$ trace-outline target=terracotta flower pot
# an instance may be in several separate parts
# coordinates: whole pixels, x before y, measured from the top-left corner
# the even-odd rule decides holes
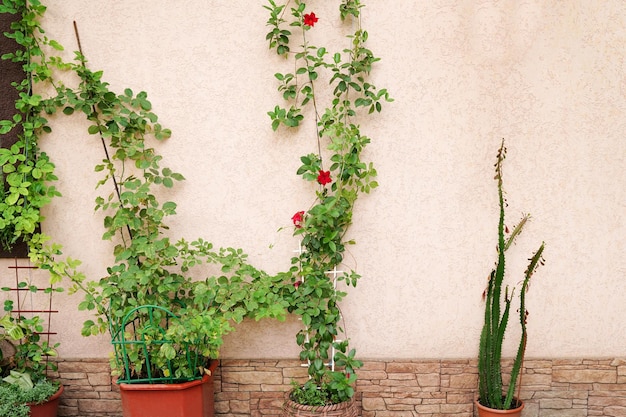
[[[29,404],[30,410],[30,417],[57,417],[57,413],[59,404],[60,397],[64,390],[63,385],[60,385],[59,389],[53,396],[49,398],[47,402],[40,404]]]
[[[178,384],[132,384],[124,383],[120,384],[120,390],[122,402],[123,417],[214,417],[214,381],[213,374],[217,366],[217,361],[212,361],[210,368],[211,375],[205,375],[202,379]]]
[[[350,401],[324,406],[312,406],[299,404],[291,400],[289,394],[284,402],[281,416],[284,417],[358,417],[358,412],[354,397],[350,399]]]
[[[478,413],[479,417],[496,417],[500,416],[513,417],[520,417],[525,404],[520,400],[514,399],[519,406],[517,408],[506,410],[502,410],[494,409],[481,405],[477,399],[475,402],[478,409]]]

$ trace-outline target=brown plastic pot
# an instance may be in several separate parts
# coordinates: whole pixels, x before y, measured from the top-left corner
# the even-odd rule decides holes
[[[57,415],[60,397],[64,390],[63,385],[60,385],[59,389],[53,396],[49,398],[47,402],[40,404],[29,404],[30,412],[30,417],[57,417]]]
[[[520,400],[514,399],[519,406],[513,409],[505,410],[494,409],[481,405],[477,399],[475,402],[478,409],[478,413],[479,417],[496,417],[500,416],[513,417],[520,417],[525,404]]]
[[[209,368],[211,375],[205,375],[202,379],[178,384],[135,384],[121,383],[120,388],[122,407],[124,417],[214,417],[214,381],[213,374],[217,366],[217,361],[212,361]]]

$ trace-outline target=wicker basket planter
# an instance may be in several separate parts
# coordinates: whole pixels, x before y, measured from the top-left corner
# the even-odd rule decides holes
[[[281,417],[358,417],[358,412],[354,397],[350,400],[342,403],[323,406],[312,406],[299,404],[291,400],[289,395],[288,395],[283,405]]]

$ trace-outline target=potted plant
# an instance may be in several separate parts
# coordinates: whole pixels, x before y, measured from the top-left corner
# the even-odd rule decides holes
[[[171,241],[167,234],[166,218],[176,213],[176,202],[159,202],[157,190],[171,187],[184,176],[160,165],[162,160],[150,141],[167,139],[171,133],[159,124],[144,91],[135,95],[129,88],[120,95],[110,91],[107,84],[101,81],[101,73],[89,71],[83,56],[79,53],[79,61],[69,66],[82,79],[77,92],[66,90],[58,93],[65,97],[63,113],[83,112],[90,123],[88,132],[101,137],[105,151],[105,161],[95,168],[104,175],[98,186],[109,184],[115,192],[96,198],[96,210],[103,213],[104,239],[111,240],[115,263],[107,268],[108,274],[98,281],[86,281],[82,274],[70,274],[72,292],[82,292],[84,299],[78,308],[95,311],[98,319],[85,321],[82,334],[88,336],[109,330],[114,348],[113,370],[119,375],[124,416],[131,417],[148,414],[152,417],[204,417],[213,413],[213,382],[211,377],[224,335],[234,328],[230,325],[246,318],[285,317],[285,304],[281,298],[277,278],[255,268],[247,262],[247,255],[240,249],[228,248],[215,250],[212,244],[203,239]],[[203,278],[195,272],[202,263],[218,265],[216,274]],[[48,257],[37,257],[36,262],[54,271],[55,259]]]
[[[370,112],[380,112],[384,101],[392,101],[385,89],[378,89],[367,80],[373,64],[379,60],[365,45],[369,35],[361,26],[361,0],[338,1],[339,17],[336,25],[345,33],[347,48],[339,48],[339,52],[313,45],[317,22],[332,19],[310,9],[300,0],[279,4],[271,0],[264,8],[269,11],[268,25],[270,30],[266,37],[270,46],[279,56],[291,59],[286,66],[287,72],[277,72],[275,77],[279,83],[278,90],[287,102],[285,108],[279,105],[269,112],[272,128],[276,131],[281,125],[291,129],[300,126],[304,119],[307,104],[314,117],[314,152],[302,156],[297,174],[310,184],[315,196],[314,201],[307,210],[299,210],[292,217],[294,235],[300,239],[300,254],[292,259],[292,267],[285,277],[290,284],[285,292],[289,312],[299,315],[304,325],[295,338],[301,348],[300,359],[307,363],[309,381],[296,381],[287,396],[283,409],[284,416],[322,413],[326,415],[357,415],[354,401],[356,370],[363,364],[356,358],[342,327],[339,303],[346,294],[341,285],[355,286],[361,275],[344,263],[346,246],[354,242],[345,237],[352,222],[353,209],[359,195],[377,187],[376,172],[372,164],[362,160],[362,152],[371,140],[363,135],[355,120],[361,107]],[[329,92],[323,92],[324,86],[318,79],[326,70]],[[299,36],[300,50],[292,51],[291,36]],[[329,97],[330,103],[324,108],[320,97]]]
[[[503,140],[498,151],[495,167],[498,194],[499,208],[497,259],[494,269],[490,273],[487,287],[484,293],[485,305],[484,322],[480,338],[478,364],[479,388],[479,397],[476,403],[479,415],[484,417],[504,414],[512,416],[520,416],[524,405],[515,389],[521,377],[521,373],[527,341],[527,331],[526,326],[528,314],[525,301],[531,278],[538,267],[543,264],[544,242],[532,255],[526,268],[519,295],[519,318],[521,329],[521,336],[510,374],[509,384],[505,391],[502,374],[502,346],[515,291],[504,284],[505,276],[505,254],[519,235],[530,218],[528,214],[524,215],[518,224],[510,230],[505,225],[505,199],[503,193],[503,172],[502,167],[506,154],[506,150]]]
[[[63,386],[57,382],[49,380],[47,376],[48,371],[56,371],[56,364],[50,361],[49,357],[56,356],[56,348],[58,344],[50,347],[47,341],[43,340],[40,334],[43,330],[43,320],[39,317],[28,318],[22,317],[16,318],[9,314],[5,314],[0,320],[0,341],[4,345],[7,355],[3,355],[3,350],[0,350],[0,375],[3,379],[0,383],[0,417],[56,417],[60,397],[63,391]],[[7,302],[4,310],[11,309],[11,303]],[[12,352],[8,352],[7,346],[11,347]]]

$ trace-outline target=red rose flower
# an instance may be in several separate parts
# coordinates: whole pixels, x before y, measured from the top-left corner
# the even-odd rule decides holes
[[[301,228],[302,226],[304,211],[299,211],[293,215],[291,219],[292,219],[293,223],[296,228]]]
[[[298,288],[302,283],[303,282],[299,280],[299,281],[294,282],[293,285],[296,288],[294,289],[298,289]]]
[[[331,176],[330,175],[330,171],[324,171],[320,170],[317,178],[317,182],[322,185],[325,185],[332,182]]]
[[[314,15],[316,14],[312,12],[312,13],[304,15],[304,25],[308,26],[313,27],[314,25],[318,20],[318,18]]]

